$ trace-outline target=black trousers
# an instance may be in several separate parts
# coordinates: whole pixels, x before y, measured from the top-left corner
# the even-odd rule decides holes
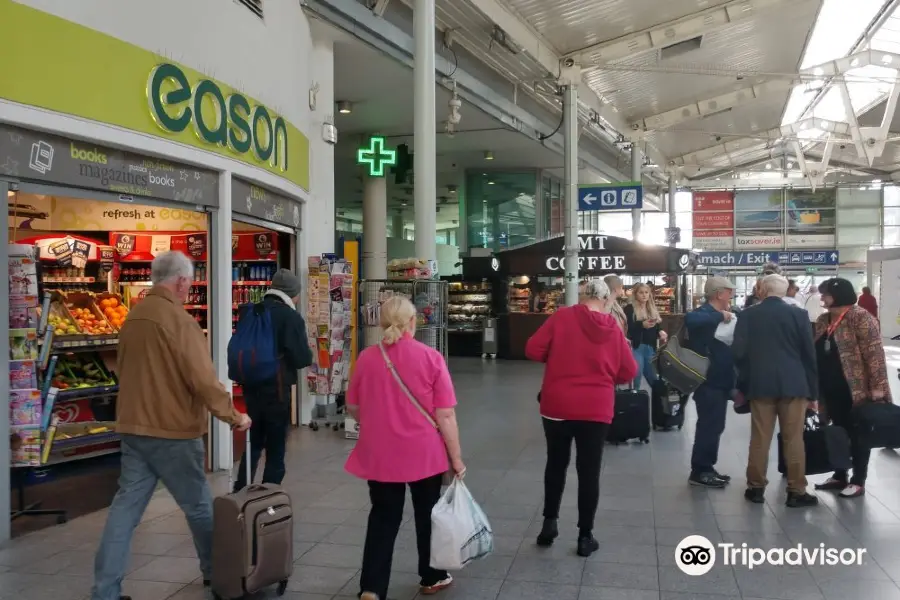
[[[555,519],[559,517],[560,506],[565,486],[567,469],[570,462],[572,441],[574,440],[576,449],[576,467],[578,479],[578,526],[581,533],[587,533],[592,531],[599,498],[599,481],[603,450],[610,424],[587,421],[556,421],[542,418],[547,446],[547,459],[544,478],[545,496],[543,518]]]
[[[421,586],[433,585],[448,577],[447,572],[430,568],[431,532],[431,511],[441,496],[442,473],[426,479],[409,483],[388,483],[368,481],[371,506],[369,515],[364,550],[359,593],[373,592],[381,599],[387,599],[395,540],[402,522],[407,485],[409,486],[413,505],[419,563],[418,570]]]
[[[834,425],[844,428],[850,437],[853,470],[852,477],[848,480],[848,471],[835,471],[834,478],[842,481],[846,481],[857,485],[864,486],[867,478],[871,450],[861,444],[852,421],[852,397],[847,385],[821,390],[825,405],[827,416]]]
[[[287,436],[290,422],[289,405],[272,402],[254,402],[248,398],[247,403],[247,412],[252,421],[252,425],[249,431],[251,446],[251,477],[255,478],[259,460],[264,450],[266,458],[262,482],[280,485],[285,475],[285,457]],[[247,485],[246,478],[246,463],[247,457],[245,452],[241,460],[239,471],[233,490],[238,491]]]

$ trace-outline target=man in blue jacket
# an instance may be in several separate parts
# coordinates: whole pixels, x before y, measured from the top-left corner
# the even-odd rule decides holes
[[[731,347],[714,338],[718,324],[730,322],[735,316],[730,307],[735,287],[727,278],[717,276],[708,278],[704,290],[707,302],[685,315],[687,334],[686,347],[710,359],[706,380],[693,394],[697,415],[697,422],[691,460],[690,484],[710,488],[723,488],[730,482],[731,476],[720,474],[715,468],[718,458],[720,439],[725,427],[728,403],[735,385],[735,368]]]

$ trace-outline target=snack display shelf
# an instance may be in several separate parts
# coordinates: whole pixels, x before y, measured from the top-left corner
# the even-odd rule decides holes
[[[47,467],[85,459],[111,455],[120,453],[120,448],[118,444],[118,439],[107,442],[100,442],[100,444],[91,443],[90,445],[110,444],[115,443],[116,445],[87,452],[74,454],[70,448],[67,452],[57,456],[52,453],[46,462],[42,466]]]
[[[99,281],[94,277],[44,277],[41,281],[45,284],[80,284],[107,283],[104,281]]]
[[[259,280],[261,281],[233,281],[232,284],[234,286],[271,286],[272,282],[270,281],[265,281]]]
[[[52,348],[55,351],[97,350],[105,346],[114,346],[118,344],[118,334],[110,334],[106,335],[92,336],[84,335],[58,336],[53,339]]]
[[[57,436],[53,443],[51,454],[63,452],[88,445],[97,445],[117,442],[121,441],[118,433],[112,430],[93,434],[89,433],[63,438]]]

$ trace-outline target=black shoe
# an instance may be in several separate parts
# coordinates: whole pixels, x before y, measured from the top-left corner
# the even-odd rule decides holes
[[[727,485],[725,481],[716,476],[712,471],[708,473],[693,474],[689,477],[688,481],[690,485],[695,486],[704,487],[712,489],[722,489]]]
[[[556,519],[544,518],[542,529],[537,538],[537,545],[541,547],[550,547],[558,536],[558,520]]]
[[[203,581],[202,583],[203,587],[210,587],[211,585],[211,580],[209,579],[203,579]]]
[[[577,554],[582,557],[588,557],[599,549],[599,542],[591,535],[587,535],[585,536],[580,536],[577,545]]]
[[[732,480],[731,476],[719,473],[719,472],[714,469],[713,468],[712,472],[717,478],[723,481],[727,484],[729,484]]]
[[[762,504],[765,502],[764,496],[764,488],[749,488],[745,490],[744,495],[745,499],[753,503]]]
[[[805,507],[810,507],[818,505],[818,498],[805,492],[803,493],[788,492],[788,496],[786,502],[786,506],[794,508]]]
[[[822,483],[814,485],[816,490],[825,491],[842,491],[848,484],[847,480],[832,477]]]

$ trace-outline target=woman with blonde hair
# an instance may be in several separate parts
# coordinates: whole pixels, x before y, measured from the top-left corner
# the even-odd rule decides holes
[[[609,302],[609,312],[613,317],[624,333],[627,331],[626,317],[622,308],[618,303],[618,299],[624,295],[624,284],[621,278],[613,274],[604,277],[603,281],[608,288],[610,293]]]
[[[381,342],[362,351],[357,360],[347,394],[347,410],[359,424],[359,438],[345,465],[347,472],[368,482],[371,505],[362,562],[360,597],[364,600],[383,600],[387,598],[394,545],[402,520],[407,485],[412,497],[419,563],[420,590],[423,595],[436,594],[454,581],[447,572],[430,568],[431,512],[440,497],[443,474],[450,469],[460,478],[465,472],[455,414],[456,399],[449,372],[442,354],[415,339],[416,309],[407,298],[396,296],[384,301],[380,310]]]
[[[632,347],[634,358],[638,366],[638,373],[633,383],[635,389],[639,389],[642,377],[646,379],[651,389],[658,379],[653,367],[653,359],[656,354],[659,340],[664,343],[667,339],[667,333],[661,330],[661,319],[651,293],[650,286],[645,283],[638,283],[633,286],[630,303],[624,310],[626,319],[627,335]]]

